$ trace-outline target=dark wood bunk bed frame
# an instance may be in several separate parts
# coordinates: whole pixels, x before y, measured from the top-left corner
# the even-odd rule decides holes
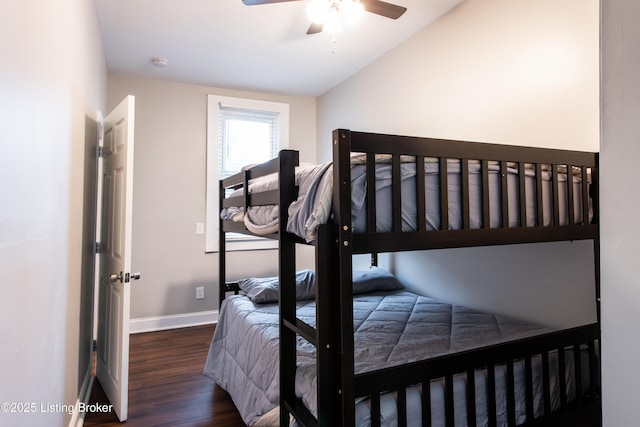
[[[465,375],[468,426],[476,426],[474,371],[485,368],[487,375],[487,413],[489,426],[496,426],[495,367],[506,367],[506,394],[508,426],[516,426],[514,362],[524,359],[526,426],[601,426],[599,341],[600,337],[599,237],[598,214],[598,154],[594,153],[377,134],[338,129],[333,132],[333,218],[319,227],[316,242],[316,328],[296,318],[295,281],[295,247],[304,240],[286,231],[288,206],[296,199],[295,170],[299,160],[297,151],[282,150],[277,158],[220,181],[220,208],[276,204],[280,205],[279,232],[263,237],[279,240],[280,318],[280,426],[289,425],[289,414],[304,426],[350,426],[354,424],[356,397],[370,397],[372,426],[380,425],[380,394],[392,391],[397,393],[398,425],[406,426],[406,387],[422,384],[422,426],[431,426],[429,382],[436,379],[445,379],[445,426],[454,426],[453,375]],[[360,374],[354,374],[352,259],[353,254],[371,254],[372,265],[377,265],[377,253],[419,250],[578,240],[593,240],[597,323]],[[425,218],[424,168],[416,167],[417,231],[402,231],[400,177],[401,154],[415,156],[416,165],[422,165],[425,158],[438,158],[440,171],[447,171],[447,158],[460,160],[462,229],[449,231],[447,182],[447,173],[440,173],[440,230],[427,230]],[[375,170],[375,154],[391,154],[393,232],[376,232],[375,191],[367,191],[367,232],[351,233],[351,152],[366,153],[366,170]],[[295,394],[296,342],[298,334],[317,348],[317,418],[312,414]],[[536,226],[509,227],[507,180],[507,163],[518,165],[519,224],[527,224],[525,204],[525,167],[532,165],[535,172]],[[481,162],[482,228],[472,229],[469,222],[469,160]],[[574,206],[573,185],[567,185],[568,224],[560,226],[558,174],[561,169],[580,171],[582,206]],[[498,162],[501,176],[502,228],[489,228],[489,189],[488,166],[491,161]],[[237,283],[226,283],[225,232],[252,234],[243,224],[220,220],[220,304],[228,292],[238,292]],[[585,394],[576,391],[573,400],[566,399],[565,352],[573,352],[575,373],[588,372],[589,387]],[[225,197],[225,189],[247,187],[250,180],[272,173],[278,173],[278,189],[231,198]],[[532,358],[541,358],[543,382],[543,415],[534,419],[532,375]],[[552,225],[540,225],[543,213],[542,184],[543,166],[551,171],[553,212]],[[557,352],[560,397],[558,409],[552,412],[549,354]],[[375,189],[375,175],[367,173],[367,188]],[[575,390],[583,390],[581,375],[575,375]],[[583,223],[574,222],[575,209],[582,210]],[[580,354],[588,353],[585,366]]]

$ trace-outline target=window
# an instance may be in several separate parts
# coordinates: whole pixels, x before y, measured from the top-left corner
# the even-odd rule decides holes
[[[243,166],[263,162],[277,156],[278,151],[288,147],[289,104],[209,95],[207,114],[207,179],[206,202],[206,252],[218,251],[218,180],[239,172]],[[227,250],[248,250],[276,248],[278,242],[237,234],[229,234],[227,245]]]
[[[219,167],[219,178],[225,178],[239,172],[244,165],[259,163],[277,156],[279,149],[279,116],[278,112],[251,110],[222,106],[220,108]]]

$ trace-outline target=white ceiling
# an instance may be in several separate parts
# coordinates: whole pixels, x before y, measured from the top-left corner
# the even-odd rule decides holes
[[[309,25],[305,12],[306,0],[245,7],[241,0],[94,0],[103,39],[108,68],[113,72],[132,74],[145,77],[180,81],[210,86],[302,96],[320,96],[453,8],[464,0],[386,0],[408,8],[407,12],[396,21],[366,12],[361,21],[336,35],[335,54],[330,34],[305,35]],[[150,60],[155,57],[165,58],[170,65],[164,68],[155,67]]]

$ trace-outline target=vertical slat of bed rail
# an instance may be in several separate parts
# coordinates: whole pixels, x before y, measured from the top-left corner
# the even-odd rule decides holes
[[[424,156],[416,156],[416,194],[417,216],[416,220],[417,226],[417,231],[426,231],[426,196],[425,173]]]
[[[558,165],[552,163],[551,167],[552,181],[552,193],[553,215],[553,226],[560,226],[559,209],[559,190],[558,169]]]
[[[244,191],[243,195],[244,197],[243,206],[246,213],[249,206],[249,200],[250,196],[249,191],[249,170],[245,170],[243,174],[243,185]]]
[[[467,230],[471,228],[470,223],[470,203],[469,174],[469,159],[461,159],[461,181],[462,213],[462,217],[463,221],[462,226],[463,229]]]
[[[532,356],[527,356],[525,359],[525,399],[526,421],[529,422],[534,419],[534,406],[533,401],[534,397],[533,392],[533,379],[532,360]]]
[[[398,422],[398,426],[403,427],[407,427],[407,409],[406,392],[406,388],[402,388],[397,391],[397,406]]]
[[[514,364],[513,360],[509,360],[506,364],[506,386],[507,408],[507,418],[509,427],[516,427],[516,413],[514,371]]]
[[[581,179],[582,201],[582,223],[585,225],[589,224],[589,191],[588,172],[588,168],[583,166],[581,169]]]
[[[226,245],[225,232],[223,228],[224,224],[219,211],[218,214],[218,221],[219,227],[218,231],[219,235],[218,239],[219,241],[219,305],[220,307],[226,295]],[[222,209],[223,203],[225,196],[225,189],[222,183],[222,179],[219,182],[219,208]]]
[[[508,178],[507,163],[504,161],[500,161],[501,188],[501,202],[502,210],[501,214],[502,226],[504,228],[509,228],[509,203],[508,182]]]
[[[371,413],[370,417],[371,423],[371,427],[381,427],[380,398],[380,394],[376,393],[370,397],[371,405]]]
[[[376,231],[376,224],[377,220],[376,213],[376,178],[375,174],[376,166],[374,153],[367,153],[366,158],[366,167],[367,189],[367,231],[371,233]]]
[[[551,391],[549,361],[549,355],[547,351],[543,351],[542,354],[542,360],[543,382],[543,391],[544,411],[545,416],[551,413]]]
[[[560,404],[560,408],[564,408],[567,403],[567,392],[566,375],[565,354],[564,347],[560,347],[557,349],[558,359],[558,378],[559,384]]]
[[[573,349],[574,353],[575,384],[576,390],[576,403],[581,404],[583,399],[582,386],[582,364],[580,344],[576,344]]]
[[[542,170],[542,166],[540,163],[536,163],[535,166],[536,195],[536,224],[538,227],[542,227],[545,225],[544,220],[544,206],[542,190],[543,186]]]
[[[568,164],[566,165],[567,171],[567,197],[568,201],[567,208],[568,220],[568,224],[571,225],[575,224],[575,215],[574,198],[573,193],[574,195],[573,182],[574,178],[573,171],[573,165]]]
[[[377,228],[376,188],[376,168],[375,153],[366,153],[366,169],[367,191],[366,197],[367,203],[367,219],[366,226],[367,232],[372,233],[376,232]],[[371,253],[371,266],[378,266],[378,253]]]
[[[401,187],[401,170],[400,155],[392,155],[392,207],[393,229],[394,232],[402,232],[402,210]]]
[[[340,362],[335,374],[340,376],[340,390],[342,415],[341,426],[348,427],[355,424],[354,364],[353,296],[352,285],[352,245],[351,214],[351,173],[350,164],[351,142],[351,132],[346,130],[335,130],[333,134],[333,200],[334,222],[337,229],[337,257],[335,266],[336,272],[336,281],[340,286],[338,304],[340,308],[340,328],[337,332],[340,336]]]
[[[279,204],[281,214],[279,220],[279,282],[280,290],[279,294],[280,366],[280,399],[291,403],[295,401],[296,335],[293,331],[285,326],[285,319],[291,322],[296,318],[296,300],[295,277],[296,272],[295,257],[295,241],[293,236],[286,231],[287,220],[286,209],[295,199],[295,168],[298,164],[298,152],[289,151],[280,153],[279,157],[278,176]],[[281,425],[289,420],[287,410],[280,410],[280,421]],[[245,174],[245,195],[248,194],[247,178]]]
[[[519,207],[519,222],[520,227],[527,227],[527,205],[526,182],[526,171],[524,162],[518,162],[518,181],[519,189],[518,193]]]
[[[421,397],[422,415],[422,427],[431,427],[431,393],[430,380],[428,379],[423,381],[421,385],[422,389]]]
[[[482,228],[489,229],[491,225],[490,222],[490,208],[489,181],[489,164],[487,160],[482,160],[481,165],[482,196]]]
[[[440,230],[449,230],[448,188],[448,163],[446,158],[439,158],[439,179],[440,211]]]
[[[590,392],[591,398],[594,399],[599,396],[598,386],[599,382],[598,378],[599,374],[598,365],[598,359],[596,353],[596,344],[593,340],[589,342],[588,355],[589,353],[589,370]]]
[[[599,173],[598,166],[591,168],[591,184],[589,193],[592,199],[593,215],[591,222],[593,224],[599,224]],[[596,152],[597,159],[599,159],[598,155]]]
[[[600,233],[598,230],[598,236],[593,240],[594,262],[595,266],[594,270],[595,282],[595,289],[596,311],[597,320],[600,325],[601,319],[601,281],[600,258]],[[598,208],[594,208],[594,212],[595,210]]]
[[[489,365],[487,368],[487,407],[488,427],[494,427],[497,425],[496,402],[496,392],[495,373],[495,369],[494,365]]]
[[[476,402],[475,379],[475,369],[469,369],[466,373],[466,399],[467,421],[467,427],[476,427]]]
[[[453,376],[448,374],[445,378],[445,390],[444,394],[445,412],[445,427],[454,427],[455,423],[454,414],[454,397]]]

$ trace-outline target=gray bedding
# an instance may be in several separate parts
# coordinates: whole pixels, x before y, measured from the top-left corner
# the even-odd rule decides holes
[[[289,218],[287,230],[310,242],[314,240],[317,226],[327,221],[331,212],[332,178],[332,167],[330,163],[297,169],[296,179],[300,189],[298,198],[288,209]],[[250,208],[246,214],[238,209],[225,209],[221,214],[222,218],[243,221],[249,230],[260,235],[276,232],[278,225],[278,206],[260,206]],[[391,165],[386,158],[381,158],[376,167],[377,232],[392,231],[391,197]],[[362,156],[353,156],[352,161],[352,220],[354,232],[363,232],[366,226],[366,171]],[[401,164],[402,220],[403,232],[417,229],[416,219],[415,186],[416,164],[408,161]],[[431,159],[425,159],[426,211],[427,229],[435,230],[440,228],[439,183],[439,163]],[[449,161],[447,165],[449,212],[449,229],[460,229],[462,223],[460,161]],[[470,199],[470,216],[471,228],[482,228],[482,201],[480,163],[471,161],[469,165]],[[490,228],[496,228],[502,225],[501,177],[499,165],[494,162],[489,165],[489,184]],[[519,227],[518,172],[516,168],[510,166],[507,173],[509,200],[509,227]],[[527,226],[536,225],[535,172],[529,167],[525,172]],[[552,221],[552,185],[550,172],[542,171],[543,225],[550,225]],[[559,173],[560,226],[568,223],[566,187],[567,183],[567,173]],[[255,180],[250,185],[250,191],[254,192],[277,188],[277,180],[273,176]],[[574,176],[573,183],[574,206],[582,206],[581,176]],[[573,219],[577,223],[582,223],[582,212],[577,208]]]
[[[359,373],[495,343],[548,332],[546,328],[502,316],[484,313],[468,308],[443,303],[405,291],[390,291],[354,296],[355,370]],[[246,424],[253,425],[264,415],[279,404],[278,375],[278,304],[254,304],[247,296],[237,295],[224,300],[205,366],[205,375],[229,392]],[[314,413],[316,403],[314,347],[299,337],[296,392]],[[315,301],[298,301],[298,317],[311,325],[315,325]],[[435,381],[432,386],[434,426],[443,422],[441,405],[437,400],[442,393],[440,385]],[[409,413],[420,417],[418,391],[415,387],[408,395]],[[359,424],[367,425],[368,401],[362,401],[356,408]],[[383,411],[387,418],[395,418],[393,396],[388,396],[383,399]],[[464,404],[456,402],[456,412],[462,413],[457,418],[456,425],[464,425]],[[457,379],[455,389],[464,403],[463,378]],[[476,374],[478,387],[485,382],[481,371]],[[498,371],[497,385],[500,386],[502,373]]]

